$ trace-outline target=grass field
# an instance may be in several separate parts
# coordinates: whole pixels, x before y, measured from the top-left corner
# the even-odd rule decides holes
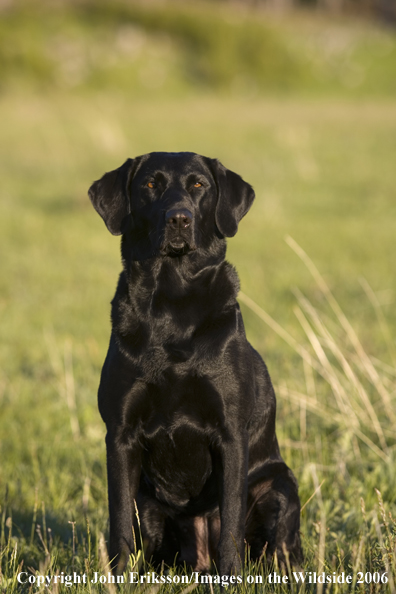
[[[18,571],[45,574],[106,572],[107,504],[104,429],[96,405],[96,391],[110,331],[109,308],[120,266],[119,239],[112,237],[90,205],[86,192],[91,182],[129,157],[155,150],[189,150],[216,157],[255,186],[257,199],[235,238],[229,241],[228,258],[237,267],[241,281],[241,301],[248,337],[267,362],[278,395],[278,432],[283,456],[298,478],[302,505],[302,535],[305,554],[304,571],[353,574],[353,584],[287,584],[238,587],[241,592],[395,592],[396,570],[396,450],[396,284],[395,261],[396,227],[396,104],[391,95],[354,97],[340,93],[332,98],[309,96],[218,95],[203,90],[157,94],[155,90],[133,94],[109,85],[95,88],[39,88],[17,84],[0,96],[1,264],[0,291],[1,332],[0,357],[0,589],[1,593],[49,591],[15,582]],[[113,592],[112,584],[69,586],[51,586],[50,592]],[[246,574],[266,576],[267,567],[246,564]],[[377,571],[388,584],[364,582]],[[176,592],[187,587],[165,584],[159,592]],[[137,585],[136,592],[157,592],[157,586]],[[358,584],[358,571],[363,573],[363,583]]]
[[[107,534],[104,428],[96,408],[96,390],[109,334],[109,304],[120,267],[118,239],[110,236],[85,195],[91,181],[130,156],[152,150],[192,150],[220,158],[228,167],[235,169],[255,186],[258,199],[234,239],[229,242],[228,257],[239,269],[242,292],[268,313],[296,341],[293,349],[242,300],[248,336],[265,357],[278,392],[278,428],[283,454],[298,476],[303,504],[302,529],[307,571],[316,571],[323,562],[328,571],[394,571],[395,522],[388,514],[394,510],[396,486],[395,467],[395,258],[396,216],[394,155],[396,147],[396,108],[391,102],[321,102],[258,100],[246,107],[244,102],[204,97],[195,100],[130,102],[121,96],[108,94],[101,96],[3,97],[0,107],[4,123],[1,142],[2,215],[0,239],[2,251],[1,302],[2,314],[1,441],[2,588],[13,593],[17,565],[47,572],[101,568],[98,552],[99,534]],[[290,235],[312,260],[359,337],[359,343],[319,279],[315,277],[284,236]],[[376,489],[381,492],[385,510],[383,518]],[[331,587],[333,592],[352,591],[346,586]],[[371,591],[384,592],[385,585],[371,586]]]

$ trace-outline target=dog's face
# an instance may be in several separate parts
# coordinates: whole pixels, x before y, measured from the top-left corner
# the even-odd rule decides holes
[[[215,222],[214,217],[217,192],[215,181],[208,165],[201,156],[188,154],[154,153],[141,158],[130,187],[132,228],[143,240],[147,238],[153,251],[162,255],[177,256],[206,245],[215,233]]]
[[[178,257],[201,248],[208,249],[215,238],[235,235],[239,222],[249,209],[254,199],[253,189],[238,175],[228,170],[216,160],[207,158],[193,153],[170,153],[156,152],[130,159],[118,169],[106,174],[91,186],[89,195],[94,206],[104,220],[109,230],[115,235],[130,235],[136,252],[141,257],[163,256]]]

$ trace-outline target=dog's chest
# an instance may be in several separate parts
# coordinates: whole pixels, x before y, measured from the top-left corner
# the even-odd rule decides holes
[[[207,437],[203,429],[195,428],[180,418],[171,423],[164,422],[163,418],[154,415],[151,420],[143,429],[143,443],[144,447],[143,466],[143,471],[151,484],[157,498],[166,503],[173,506],[184,506],[193,500],[199,497],[212,471],[212,461]]]

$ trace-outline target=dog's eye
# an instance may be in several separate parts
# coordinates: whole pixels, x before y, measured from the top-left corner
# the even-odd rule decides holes
[[[147,187],[151,189],[155,188],[156,186],[157,185],[153,182],[151,181],[147,183]]]
[[[197,188],[202,187],[202,183],[198,182],[197,181],[194,185],[194,188]]]

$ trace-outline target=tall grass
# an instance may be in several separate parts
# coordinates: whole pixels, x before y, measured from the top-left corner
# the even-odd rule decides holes
[[[396,570],[396,520],[387,502],[392,500],[395,487],[395,389],[396,367],[366,352],[354,328],[311,259],[290,236],[285,240],[309,269],[318,287],[318,307],[296,290],[294,312],[306,336],[304,343],[295,339],[254,301],[241,292],[238,298],[301,356],[305,374],[305,384],[289,386],[285,383],[276,387],[287,430],[281,429],[281,446],[296,463],[304,466],[296,469],[299,475],[302,501],[302,531],[305,561],[301,570],[339,576],[343,573],[353,575],[353,584],[330,584],[325,592],[395,592]],[[95,571],[107,575],[109,567],[105,538],[96,520],[93,534],[90,519],[93,510],[90,499],[91,479],[85,453],[89,440],[81,434],[78,418],[81,414],[76,403],[71,343],[67,340],[61,353],[54,336],[47,333],[48,354],[58,385],[58,392],[64,402],[64,423],[70,422],[69,452],[75,464],[79,455],[83,480],[81,512],[71,513],[66,534],[60,538],[47,515],[44,502],[40,504],[36,497],[30,516],[31,527],[21,531],[13,521],[13,507],[6,493],[1,512],[1,589],[6,593],[36,591],[31,586],[17,584],[16,577],[20,571],[27,571],[29,575],[69,575],[86,573],[92,580]],[[268,584],[268,573],[281,571],[276,564],[270,567],[262,563],[250,563],[248,551],[243,575],[263,576],[263,592],[323,592],[322,584]],[[125,574],[125,584],[116,587],[112,583],[72,585],[75,592],[130,592],[128,584],[129,571],[153,571],[143,553],[132,558]],[[177,586],[170,584],[148,587],[145,583],[132,586],[135,592],[206,591],[204,585]],[[50,587],[47,591],[61,593],[70,591],[70,587],[61,583]],[[175,568],[163,567],[161,571],[168,575],[184,574]],[[254,587],[245,583],[237,587],[240,592],[254,592]],[[373,574],[384,576],[386,583],[372,583]],[[383,317],[379,313],[385,335],[389,335]],[[219,591],[218,585],[211,585],[213,591]],[[391,342],[390,357],[394,354]]]
[[[324,280],[311,260],[292,238],[288,237],[287,242],[303,260],[312,274],[322,295],[334,316],[335,320],[321,314],[299,290],[295,290],[298,304],[294,308],[294,312],[307,337],[310,349],[300,344],[281,327],[253,301],[241,292],[240,299],[284,339],[302,358],[307,367],[307,395],[280,387],[280,394],[297,402],[321,417],[337,422],[339,430],[353,442],[357,444],[356,438],[365,444],[374,453],[385,462],[390,463],[391,447],[395,447],[396,432],[395,393],[393,380],[396,373],[396,367],[384,365],[377,359],[367,355],[356,333]],[[317,397],[315,376],[326,383],[330,389],[330,400],[319,402]],[[394,345],[389,342],[390,354],[394,356]],[[382,331],[389,337],[389,330],[385,324]],[[381,315],[382,324],[384,320],[379,304],[375,304]],[[389,425],[384,429],[384,422]]]
[[[310,548],[315,557],[317,571],[343,571],[348,566],[355,572],[386,571],[390,585],[366,586],[367,591],[395,591],[396,565],[396,522],[391,508],[385,509],[381,492],[377,486],[387,478],[384,489],[388,494],[393,488],[396,441],[395,421],[396,399],[396,369],[394,357],[394,342],[390,341],[389,331],[380,307],[366,281],[364,283],[369,298],[375,306],[388,347],[391,364],[384,363],[373,355],[367,354],[355,330],[311,259],[290,236],[285,240],[306,265],[317,284],[319,307],[312,304],[299,290],[295,288],[296,304],[293,309],[306,337],[305,343],[298,342],[250,297],[241,292],[238,298],[284,340],[302,358],[306,382],[298,389],[285,384],[277,386],[277,393],[300,420],[300,439],[290,445],[301,450],[312,475],[314,491],[302,508],[303,516],[306,507],[316,498],[319,517],[317,523],[318,540],[315,546]],[[343,474],[346,483],[359,481],[360,490],[355,491],[355,505],[360,500],[363,525],[360,529],[359,543],[343,558],[339,555],[337,564],[333,550],[333,564],[325,547],[330,525],[334,523],[334,513],[345,512],[341,522],[345,526],[357,510],[339,503],[333,490],[334,483],[327,484],[322,495],[322,487],[326,479],[319,484],[318,468],[331,476],[334,472]],[[339,553],[345,554],[345,540],[342,544],[333,526],[330,536]],[[327,466],[310,462],[309,448],[315,445],[316,460],[326,458]],[[312,445],[312,433],[317,433],[309,427],[315,423],[320,427],[321,435],[316,434]],[[358,586],[354,577],[353,588],[340,591],[364,591],[363,586]],[[373,506],[368,514],[366,508],[365,493]],[[328,453],[322,440],[327,436]]]

